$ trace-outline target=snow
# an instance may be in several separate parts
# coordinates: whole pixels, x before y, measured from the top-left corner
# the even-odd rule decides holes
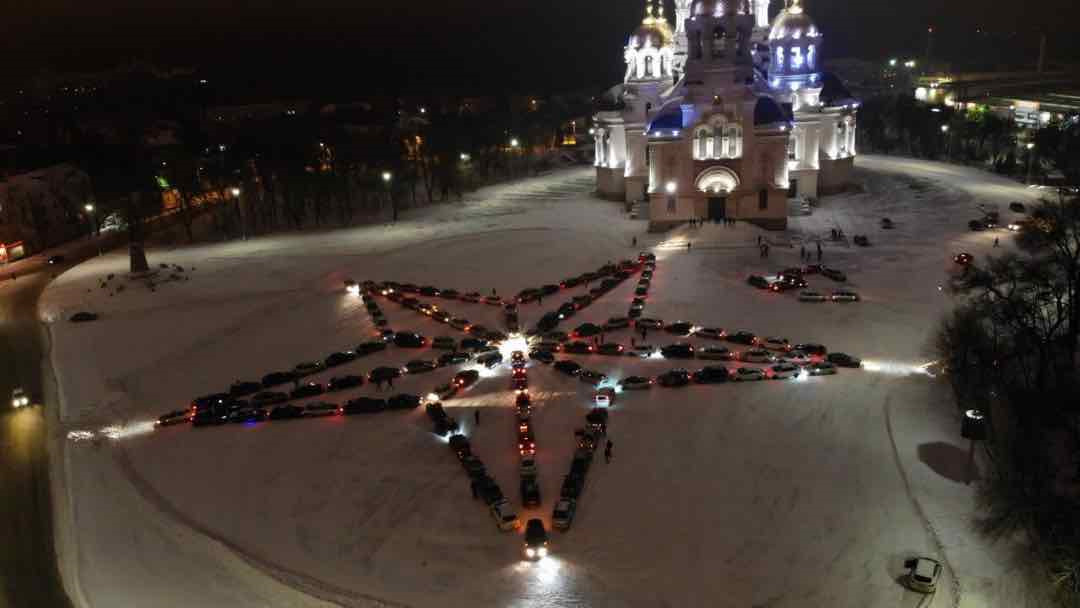
[[[1039,606],[1007,544],[991,546],[972,530],[973,487],[950,477],[956,451],[967,458],[947,386],[919,372],[937,319],[952,303],[938,287],[960,249],[981,257],[992,252],[993,234],[964,232],[976,203],[1006,204],[1038,193],[969,168],[865,155],[857,160],[866,191],[825,198],[811,216],[793,218],[786,234],[714,225],[649,236],[616,205],[591,198],[592,169],[571,170],[480,191],[462,203],[408,211],[397,224],[267,237],[240,242],[148,251],[151,263],[180,264],[191,280],[160,285],[154,293],[134,283],[115,295],[97,285],[109,273],[123,274],[127,257],[109,254],[67,271],[47,290],[40,308],[54,338],[52,355],[62,396],[62,433],[118,427],[119,439],[67,443],[64,449],[72,544],[65,554],[90,605],[226,606],[403,604],[412,606],[915,605],[919,597],[896,583],[905,557],[922,553],[943,560],[948,570],[933,606]],[[616,448],[610,466],[596,458],[571,531],[552,534],[552,557],[537,563],[521,562],[520,537],[498,531],[480,501],[472,500],[466,476],[421,411],[199,429],[176,427],[145,433],[147,422],[201,395],[371,339],[376,331],[359,298],[344,293],[343,280],[388,280],[509,295],[632,256],[644,248],[656,251],[658,262],[644,316],[817,342],[867,359],[876,371],[843,370],[834,377],[623,392],[614,405],[608,430]],[[529,366],[543,505],[519,514],[548,521],[593,389],[535,362]],[[505,364],[447,403],[512,504],[520,506],[509,368]],[[833,229],[871,236],[870,249],[825,243],[824,263],[845,270],[862,303],[799,303],[795,295],[752,290],[744,278],[799,264],[799,248]],[[585,366],[618,378],[719,363],[574,355]],[[626,314],[635,282],[630,280],[562,324],[561,330]],[[456,331],[380,298],[391,328],[460,337]],[[440,351],[391,348],[315,378],[437,356]],[[502,327],[499,307],[439,300],[440,307],[492,328]],[[393,390],[424,394],[460,368],[402,377]],[[579,287],[521,307],[522,327],[586,288]],[[84,308],[102,314],[101,321],[78,325],[60,321]],[[775,243],[767,260],[758,255],[758,234]],[[331,396],[334,401],[376,392],[367,386]],[[653,330],[647,340],[659,346],[677,339]],[[633,333],[622,329],[604,336],[628,345]],[[811,287],[824,291],[840,284],[810,276]],[[884,215],[896,222],[895,231],[877,228]]]

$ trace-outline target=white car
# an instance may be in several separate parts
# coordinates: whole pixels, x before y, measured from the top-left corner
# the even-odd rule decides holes
[[[650,329],[661,329],[665,326],[662,320],[647,318],[640,318],[635,323],[635,327],[640,328],[644,327]]]
[[[800,350],[791,350],[781,355],[779,359],[784,362],[799,365],[806,365],[812,362],[807,354]]]
[[[653,380],[644,377],[634,376],[630,376],[625,378],[620,382],[620,386],[625,390],[642,390],[652,388]]]
[[[15,388],[12,392],[12,406],[17,409],[18,408],[30,405],[30,400],[23,388]]]
[[[936,589],[937,582],[943,570],[941,563],[931,558],[923,557],[919,557],[908,562],[909,566],[909,572],[905,580],[907,586],[913,590],[926,594],[933,593]]]
[[[695,335],[699,337],[713,339],[722,339],[726,336],[726,332],[720,328],[700,328],[695,331]]]
[[[807,367],[807,370],[810,375],[832,375],[837,373],[837,367],[832,363],[824,361],[813,363]]]
[[[728,348],[721,346],[711,346],[697,350],[696,353],[697,358],[709,360],[730,360],[733,358],[733,354]]]
[[[801,373],[801,369],[797,366],[790,363],[780,363],[770,368],[771,378],[776,379],[785,379],[797,377]]]
[[[615,401],[616,392],[614,388],[610,387],[602,387],[597,390],[594,396],[595,405],[599,407],[610,407]]]
[[[500,530],[507,531],[513,530],[520,526],[520,522],[518,516],[513,510],[508,500],[504,498],[491,505],[490,512]]]
[[[520,461],[519,468],[519,472],[522,477],[535,477],[537,474],[537,468],[535,458],[532,456],[523,456]]]
[[[735,381],[757,381],[766,379],[765,373],[760,369],[756,368],[740,367],[735,372],[731,378]]]
[[[798,299],[805,302],[825,302],[828,298],[824,295],[816,291],[810,290],[805,290],[800,292]]]
[[[775,360],[773,355],[767,351],[762,349],[751,349],[741,352],[738,359],[745,362],[771,363]]]
[[[791,349],[790,343],[786,338],[774,337],[769,337],[764,340],[762,344],[766,349],[778,351],[786,351]]]
[[[832,301],[837,302],[855,302],[860,300],[859,296],[856,292],[849,290],[834,290],[831,296]]]

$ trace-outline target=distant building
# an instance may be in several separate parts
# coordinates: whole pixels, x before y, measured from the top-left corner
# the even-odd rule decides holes
[[[968,109],[981,108],[1013,121],[1022,128],[1033,129],[1080,114],[1080,78],[1068,72],[1013,71],[1008,72],[947,73],[925,75],[917,80],[913,91],[915,99],[929,104]]]
[[[83,210],[91,195],[90,180],[86,173],[71,165],[61,164],[26,173],[13,175],[0,180],[0,262],[12,261],[88,232],[90,225]]]

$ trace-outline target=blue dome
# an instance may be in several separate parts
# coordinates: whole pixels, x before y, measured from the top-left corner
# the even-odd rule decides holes
[[[785,111],[775,100],[769,97],[760,97],[755,105],[754,114],[754,125],[763,125],[784,122],[791,122],[793,119],[789,111]]]

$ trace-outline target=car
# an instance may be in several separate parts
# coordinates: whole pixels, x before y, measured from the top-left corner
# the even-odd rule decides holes
[[[692,345],[685,343],[676,343],[674,344],[667,345],[661,348],[661,353],[665,358],[674,359],[682,359],[693,358],[695,349]]]
[[[413,409],[420,406],[421,399],[418,395],[412,394],[401,393],[392,396],[386,400],[386,409],[397,409],[401,410],[408,409]]]
[[[464,435],[459,434],[455,434],[449,437],[448,443],[451,449],[458,456],[459,460],[471,455],[471,449],[469,441]]]
[[[468,319],[458,317],[454,317],[450,319],[449,324],[453,327],[460,330],[468,332],[471,327],[471,324]]]
[[[273,372],[266,375],[261,379],[261,384],[263,388],[267,388],[291,382],[295,380],[296,376],[295,372],[289,371],[287,372]]]
[[[764,277],[759,275],[753,275],[753,274],[747,277],[747,283],[752,286],[759,289],[769,289],[770,285],[770,281]]]
[[[438,365],[435,361],[425,360],[411,360],[404,365],[403,368],[406,373],[414,374],[428,372],[437,369]]]
[[[357,356],[353,351],[338,351],[327,356],[323,363],[325,368],[338,366],[355,360]]]
[[[793,350],[801,351],[809,355],[820,356],[825,356],[827,352],[826,346],[814,343],[801,343],[793,346]]]
[[[522,290],[517,294],[516,299],[519,303],[525,303],[537,300],[540,293],[540,291],[534,288],[527,288]]]
[[[734,355],[728,348],[721,346],[710,346],[696,350],[696,357],[700,359],[709,360],[729,360],[733,359]]]
[[[289,394],[284,392],[270,391],[262,391],[253,395],[250,400],[252,404],[261,406],[272,405],[287,402],[290,398]]]
[[[554,506],[552,514],[552,527],[562,530],[566,530],[570,528],[576,511],[576,500],[569,498],[560,498]]]
[[[1018,213],[1026,213],[1026,208],[1024,204],[1020,202],[1014,201],[1008,205],[1009,210]]]
[[[535,458],[534,456],[524,456],[520,458],[519,467],[519,472],[522,477],[535,477],[537,473],[537,468]]]
[[[769,350],[784,351],[790,350],[791,346],[789,342],[786,338],[776,337],[767,337],[762,343],[763,347]]]
[[[639,376],[630,376],[622,379],[619,384],[624,390],[643,390],[651,388],[653,381],[651,379]]]
[[[831,295],[831,300],[835,302],[855,302],[860,300],[860,297],[857,292],[850,290],[834,290]]]
[[[758,339],[752,332],[744,331],[737,331],[726,336],[727,341],[740,344],[749,345],[753,345],[757,343]]]
[[[465,338],[461,340],[459,347],[462,351],[477,351],[487,347],[489,342],[481,338],[475,338],[471,337],[469,338]]]
[[[554,361],[554,356],[551,351],[538,349],[532,349],[528,355],[530,360],[536,360],[542,363],[549,364]]]
[[[476,362],[489,368],[493,368],[503,361],[503,356],[500,351],[496,350],[483,353],[476,357]]]
[[[96,320],[99,318],[96,313],[84,311],[80,311],[72,315],[69,319],[72,322],[80,323],[85,322],[91,322]]]
[[[557,309],[558,317],[561,320],[567,319],[575,315],[577,308],[572,302],[568,302],[563,304]]]
[[[580,381],[595,386],[606,380],[607,376],[601,373],[590,370],[580,370],[577,375]]]
[[[482,296],[477,292],[468,292],[460,296],[461,300],[466,302],[475,303],[479,302]]]
[[[298,386],[290,392],[290,398],[295,399],[319,395],[323,394],[326,390],[322,384],[315,382],[308,382]]]
[[[634,294],[641,297],[647,296],[648,292],[648,285],[640,285],[635,289]]]
[[[327,390],[332,392],[362,386],[364,381],[362,376],[356,375],[344,375],[346,376],[333,377],[328,381]]]
[[[726,332],[721,328],[698,328],[693,334],[699,337],[710,339],[721,339],[726,336]]]
[[[630,320],[626,317],[611,317],[604,323],[603,327],[604,331],[610,331],[618,329],[627,328],[630,326]]]
[[[798,300],[804,302],[824,302],[828,300],[826,296],[816,291],[810,290],[804,290],[799,293]]]
[[[955,255],[953,259],[955,263],[962,266],[966,266],[970,265],[973,261],[973,257],[971,254],[964,252]]]
[[[380,340],[378,341],[372,341],[363,343],[356,346],[353,352],[358,356],[364,356],[385,350],[388,347],[385,341]]]
[[[432,340],[432,348],[446,350],[455,350],[457,343],[452,337],[446,336],[438,336]]]
[[[245,403],[241,403],[231,408],[229,413],[228,420],[233,423],[256,423],[264,421],[269,418],[269,414],[265,408],[249,405]]]
[[[524,433],[519,433],[518,444],[519,455],[524,456],[528,456],[535,455],[536,449],[535,439],[531,432]]]
[[[664,324],[662,320],[651,318],[640,318],[635,323],[635,328],[659,329],[663,328]]]
[[[820,271],[820,274],[836,282],[843,282],[847,280],[846,274],[839,270],[827,266],[823,266]]]
[[[466,388],[477,382],[480,376],[479,371],[474,369],[469,369],[457,373],[454,377],[452,382],[460,388]]]
[[[638,259],[639,263],[643,263],[649,261],[655,261],[656,257],[654,253],[648,252],[643,252],[638,253]]]
[[[24,389],[20,387],[17,387],[12,390],[11,399],[12,407],[16,409],[30,405],[30,398],[26,393]]]
[[[690,373],[684,369],[673,369],[658,376],[657,381],[661,386],[668,387],[675,387],[686,386],[690,381]]]
[[[427,343],[426,339],[421,334],[410,332],[397,332],[394,336],[393,341],[396,346],[406,348],[423,348]]]
[[[634,297],[631,302],[631,308],[643,309],[646,303],[646,298]],[[636,327],[639,322],[635,322]],[[662,327],[662,322],[660,324]]]
[[[574,354],[588,354],[594,352],[594,347],[590,344],[583,341],[574,341],[563,344],[561,348],[562,352]]]
[[[599,407],[608,407],[612,405],[616,398],[616,392],[614,388],[610,387],[603,387],[598,389],[594,395],[593,402]]]
[[[558,312],[549,312],[544,314],[538,322],[536,327],[538,332],[550,331],[556,327],[562,318]]]
[[[968,222],[968,228],[972,231],[982,231],[986,229],[986,224],[985,220],[977,219],[973,219]]]
[[[605,407],[599,406],[593,407],[586,416],[586,420],[589,424],[591,432],[598,436],[606,433],[606,426],[609,416],[609,410]],[[605,393],[609,398],[613,404],[616,392],[612,387],[606,387],[597,391],[597,397]]]
[[[50,265],[55,265],[62,264],[65,260],[65,256],[61,255],[55,255],[48,258],[47,263]]]
[[[191,421],[192,426],[197,427],[226,424],[229,418],[229,408],[219,405],[201,409],[193,414]]]
[[[517,515],[513,510],[508,500],[504,498],[494,502],[489,508],[491,516],[495,521],[498,528],[503,531],[508,531],[516,529],[521,525]]]
[[[542,339],[548,341],[552,341],[561,343],[567,341],[570,335],[565,332],[559,331],[548,331],[541,336]]]
[[[578,326],[573,333],[575,337],[582,338],[595,336],[600,334],[604,331],[602,327],[591,323],[585,323]]]
[[[439,366],[444,366],[455,365],[467,362],[471,359],[471,355],[469,353],[456,351],[441,354],[436,361]]]
[[[381,366],[373,369],[368,373],[368,382],[375,382],[379,383],[384,382],[401,377],[402,373],[400,368],[394,367]]]
[[[826,355],[826,360],[831,363],[840,367],[859,368],[862,364],[861,359],[842,352],[833,352]]]
[[[611,355],[618,356],[623,354],[624,346],[616,343],[602,343],[596,349],[595,353],[602,355]]]
[[[771,363],[775,360],[774,356],[766,350],[759,348],[753,348],[741,352],[738,357],[738,360],[746,362]]]
[[[548,537],[542,520],[534,518],[528,520],[525,527],[524,544],[524,553],[527,558],[532,560],[545,558],[548,554]]]
[[[541,494],[539,485],[534,477],[523,477],[520,482],[520,490],[523,507],[539,506],[541,502]]]
[[[250,381],[241,381],[239,380],[231,385],[229,391],[229,395],[233,397],[240,397],[249,395],[259,391],[263,386],[260,382]]]
[[[561,287],[559,285],[551,284],[546,284],[542,286],[538,290],[543,296],[548,296],[557,293]]]
[[[192,418],[192,411],[189,409],[183,409],[181,410],[177,410],[164,414],[155,421],[155,427],[161,427],[190,422]]]
[[[782,362],[770,367],[769,370],[768,376],[773,379],[781,379],[794,378],[800,375],[802,369],[792,363]]]
[[[700,384],[723,383],[729,381],[730,375],[726,367],[720,366],[707,366],[693,373],[692,377],[695,382]]]
[[[593,301],[593,297],[588,294],[585,294],[573,297],[571,301],[576,309],[580,310],[584,308],[589,305]]]
[[[580,475],[568,475],[564,477],[560,492],[560,497],[578,499],[584,488],[584,477]]]
[[[358,397],[345,403],[343,409],[343,414],[347,415],[351,415],[383,412],[386,408],[386,401],[382,399],[367,397]]]
[[[558,371],[571,376],[576,375],[581,371],[581,365],[574,361],[568,360],[560,360],[553,363],[553,368]]]
[[[424,296],[431,297],[437,297],[441,294],[440,290],[432,286],[423,286],[419,288],[419,293]]]
[[[301,406],[288,404],[290,405],[280,405],[273,408],[270,412],[268,418],[271,420],[281,420],[301,418],[304,414],[304,410]]]
[[[762,370],[758,368],[741,367],[736,370],[732,376],[733,381],[753,381],[764,380],[766,376]]]
[[[882,229],[892,230],[895,226],[894,222],[889,218],[881,218],[880,224]]]
[[[807,287],[807,282],[800,276],[781,276],[781,278],[770,283],[769,288],[771,291],[780,292],[803,288]]]
[[[231,395],[226,393],[217,393],[199,397],[193,400],[190,405],[190,409],[194,412],[196,412],[218,406],[223,406],[231,400]]]
[[[525,367],[521,366],[513,366],[512,369],[512,378],[527,378],[527,371]]]
[[[664,331],[671,334],[682,336],[686,336],[690,334],[693,327],[691,323],[683,321],[676,321],[665,326]]]
[[[409,283],[399,284],[398,290],[405,293],[419,293],[419,287],[414,284]]]
[[[937,583],[943,571],[942,564],[934,559],[926,557],[918,557],[906,561],[904,566],[908,568],[908,572],[904,579],[904,584],[909,588],[920,593],[929,594],[936,590]]]
[[[780,361],[797,365],[805,365],[810,363],[811,361],[810,357],[803,351],[793,349],[779,356]]]
[[[531,406],[527,405],[518,405],[516,409],[516,417],[519,422],[526,421],[531,419]],[[525,395],[528,393],[520,393],[518,395]]]
[[[457,299],[460,295],[458,291],[453,289],[445,289],[440,291],[439,296],[445,299]]]
[[[837,373],[837,367],[832,363],[825,361],[813,362],[806,368],[808,373],[813,376],[822,375],[832,375]]]
[[[500,296],[494,295],[491,295],[484,297],[483,302],[486,304],[496,306],[501,306],[503,302]]]

